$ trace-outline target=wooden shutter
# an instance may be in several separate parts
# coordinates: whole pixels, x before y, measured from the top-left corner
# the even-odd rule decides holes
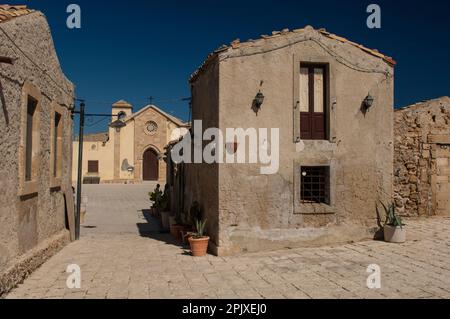
[[[300,67],[302,71],[306,69],[308,70],[307,84],[308,94],[302,93],[300,104],[305,105],[306,102],[308,106],[307,110],[303,105],[300,115],[300,125],[301,139],[308,140],[324,140],[327,138],[326,129],[326,123],[327,97],[326,95],[328,82],[325,65],[316,65],[308,64],[310,65]],[[301,85],[300,91],[305,88],[306,77],[302,76],[304,72],[302,72],[300,80],[304,82]],[[307,98],[307,102],[303,101]]]
[[[98,173],[99,171],[99,166],[98,161],[88,161],[88,173]]]
[[[25,181],[32,181],[32,171],[33,149],[33,126],[35,111],[36,111],[37,101],[29,96],[27,103],[27,108],[26,131],[25,154]]]

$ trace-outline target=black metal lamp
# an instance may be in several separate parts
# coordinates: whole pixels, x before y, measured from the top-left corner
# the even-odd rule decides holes
[[[261,91],[259,91],[255,97],[254,102],[254,106],[255,106],[257,110],[261,110],[260,109],[264,101],[265,97]]]
[[[364,100],[364,105],[367,111],[370,107],[372,107],[374,100],[374,99],[369,93],[366,98]]]

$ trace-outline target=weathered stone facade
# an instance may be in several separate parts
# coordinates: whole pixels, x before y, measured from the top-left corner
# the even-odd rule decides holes
[[[394,197],[397,208],[400,213],[409,216],[450,215],[450,99],[446,97],[436,99],[415,104],[395,111],[395,151],[394,174]]]
[[[186,164],[183,211],[188,211],[194,201],[199,201],[211,238],[210,251],[219,255],[284,247],[307,246],[348,241],[371,237],[377,226],[376,203],[390,201],[392,197],[393,163],[393,87],[394,61],[390,58],[322,30],[308,27],[291,32],[284,30],[262,38],[242,43],[237,40],[211,54],[202,66],[191,78],[193,133],[196,128],[195,120],[202,120],[203,131],[213,126],[225,132],[227,128],[279,128],[279,171],[275,174],[260,174],[261,163],[245,164]],[[319,65],[326,70],[328,85],[325,90],[326,137],[317,139],[300,138],[304,128],[300,123],[302,104],[299,83],[302,65]],[[317,167],[327,175],[325,185],[329,202],[310,202],[299,196],[304,188],[301,183],[304,168]],[[258,113],[254,111],[255,97],[259,91],[266,97]],[[369,110],[364,108],[364,101],[369,95],[375,99]],[[236,149],[247,146],[234,143]]]
[[[124,101],[118,101],[112,105],[111,113],[112,117],[109,131],[104,133],[89,134],[84,136],[82,177],[98,177],[101,183],[135,183],[150,180],[155,180],[161,183],[165,183],[166,175],[166,164],[163,157],[164,149],[171,139],[173,134],[178,138],[176,130],[186,126],[182,121],[153,105],[149,105],[134,113],[132,105]],[[78,140],[73,142],[73,160],[72,179],[76,183],[78,162]],[[89,172],[88,162],[97,162],[98,172]],[[151,151],[155,158],[153,164],[148,162],[148,158],[144,158],[147,151]],[[122,122],[121,127],[117,129],[113,126],[116,121]],[[118,120],[118,114],[123,114],[122,118]],[[144,166],[149,169],[144,172]]]
[[[63,75],[54,47],[49,27],[43,14],[37,11],[28,10],[23,6],[12,7],[0,5],[0,198],[0,295],[10,289],[70,240],[69,228],[73,232],[73,194],[71,186],[71,155],[72,125],[71,112],[74,96],[74,85]],[[4,20],[11,13],[11,18]]]

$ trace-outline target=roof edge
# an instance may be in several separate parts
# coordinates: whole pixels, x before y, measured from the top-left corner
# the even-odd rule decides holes
[[[147,110],[151,108],[152,109],[159,113],[177,125],[181,127],[184,127],[189,125],[176,117],[170,114],[169,114],[158,107],[154,105],[147,105],[135,113],[130,115],[129,117],[125,118],[124,122],[127,122],[137,117]]]
[[[418,106],[432,102],[436,102],[442,100],[449,100],[450,102],[450,97],[448,96],[440,96],[442,97],[433,98],[425,100],[420,101],[413,104],[401,107],[396,108],[395,107],[394,112],[396,112],[409,109],[413,107]]]
[[[391,67],[395,67],[397,63],[393,58],[383,54],[375,49],[370,49],[362,45],[349,40],[343,37],[330,33],[324,28],[315,29],[311,26],[306,26],[303,28],[291,30],[286,28],[281,31],[273,31],[271,35],[263,35],[258,39],[252,39],[242,42],[238,39],[231,42],[230,45],[223,45],[214,51],[210,53],[197,70],[192,73],[189,80],[189,83],[194,83],[203,72],[208,68],[210,64],[220,53],[230,49],[238,49],[242,45],[248,44],[256,41],[273,39],[281,36],[290,35],[306,31],[316,31],[323,36],[340,42],[349,44],[359,49],[368,54],[381,59]]]

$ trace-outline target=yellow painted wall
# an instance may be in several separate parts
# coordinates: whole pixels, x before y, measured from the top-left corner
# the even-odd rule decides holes
[[[130,121],[125,127],[121,129],[120,136],[120,167],[121,165],[120,174],[120,178],[128,180],[135,179],[134,172],[124,171],[122,169],[122,164],[126,159],[129,165],[135,167],[134,160],[134,136],[135,132],[134,127],[134,121]]]
[[[89,136],[86,136],[83,148],[83,161],[82,176],[89,176],[88,171],[88,161],[95,160],[99,162],[99,173],[90,175],[100,177],[101,182],[142,181],[142,162],[144,152],[149,148],[154,148],[161,156],[164,152],[165,146],[170,142],[172,133],[179,126],[158,111],[152,108],[148,108],[133,118],[129,119],[125,119],[126,126],[122,127],[118,135],[114,128],[109,128],[109,139],[106,143],[89,141]],[[73,167],[72,179],[75,183],[77,179],[78,155],[78,141],[73,141]],[[166,166],[162,156],[159,165],[159,182],[164,183],[166,175]],[[158,127],[157,133],[149,134],[146,129],[147,125],[150,121],[154,121]],[[132,114],[131,108],[126,108],[112,107],[112,115],[114,115],[121,111],[125,111],[128,117]],[[115,163],[115,146],[119,146],[120,150],[118,154],[119,160]],[[125,161],[135,169],[132,171],[125,169]],[[114,142],[117,135],[120,139],[120,145]],[[118,175],[114,175],[115,164],[119,166],[115,168]],[[112,116],[113,121],[118,118]]]
[[[83,151],[83,156],[82,175],[85,176],[89,174],[87,173],[88,167],[88,160],[95,160],[99,161],[99,175],[102,181],[107,180],[113,179],[113,171],[114,151],[113,147],[114,145],[114,135],[111,129],[110,135],[110,139],[104,146],[102,142],[84,142]],[[74,141],[73,144],[72,179],[73,183],[77,181],[78,162],[78,153],[79,145],[78,141]]]

